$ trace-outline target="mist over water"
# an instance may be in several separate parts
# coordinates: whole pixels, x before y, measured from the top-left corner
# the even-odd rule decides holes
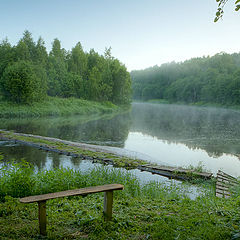
[[[200,163],[208,170],[216,173],[218,169],[222,169],[235,176],[238,176],[240,172],[240,160],[239,162],[240,150],[239,142],[240,138],[240,112],[238,111],[219,108],[202,107],[162,104],[138,103],[134,103],[132,111],[132,123],[128,138],[125,144],[125,148],[133,150],[138,149],[154,158],[156,162],[160,161],[165,162],[169,165],[178,166],[187,166],[191,165],[196,166]]]
[[[138,158],[138,153],[144,154],[150,161],[173,166],[181,166],[185,167],[191,165],[196,166],[200,163],[208,170],[216,173],[219,168],[235,176],[240,176],[240,162],[239,158],[240,154],[240,112],[221,108],[198,107],[177,105],[141,103],[133,103],[131,112],[126,113],[115,116],[104,116],[102,119],[96,116],[95,120],[89,120],[80,116],[51,118],[9,120],[1,120],[0,128],[21,132],[53,137],[74,141],[102,145],[114,146],[133,151]],[[27,159],[36,158],[36,154],[26,153],[30,151],[25,149],[24,154],[22,152],[23,147],[4,147],[3,143],[0,147],[0,151],[6,151],[7,155],[11,158],[11,152],[15,152],[15,156],[18,155]],[[44,164],[44,156],[36,162],[39,168],[47,164],[46,155]],[[63,160],[61,155],[61,161],[56,159],[60,156],[55,156],[54,166],[58,167],[58,162],[74,160]]]

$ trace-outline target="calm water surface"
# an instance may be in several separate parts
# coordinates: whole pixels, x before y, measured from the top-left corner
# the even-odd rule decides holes
[[[235,176],[240,176],[240,111],[229,110],[218,108],[208,108],[163,104],[133,103],[131,112],[112,117],[113,116],[107,116],[90,121],[79,116],[71,117],[45,118],[37,119],[1,120],[0,125],[0,129],[14,130],[17,132],[29,133],[75,141],[101,145],[109,145],[133,151],[138,158],[138,153],[144,154],[150,161],[173,166],[197,166],[201,163],[206,169],[216,173],[219,168]],[[58,167],[62,164],[74,167],[84,167],[84,162],[75,161],[65,156],[56,156],[39,151],[34,150],[21,146],[13,146],[3,142],[0,145],[0,150],[10,158],[13,157],[17,158],[24,157],[29,160],[31,159],[38,168],[44,168],[50,166]]]

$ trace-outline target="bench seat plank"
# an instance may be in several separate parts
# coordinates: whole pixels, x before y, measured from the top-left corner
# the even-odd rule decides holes
[[[94,193],[110,191],[117,190],[123,190],[124,188],[124,186],[120,184],[109,184],[107,185],[97,186],[84,188],[80,189],[70,190],[52,193],[39,195],[32,196],[21,198],[20,201],[22,203],[30,203],[42,201],[46,201],[46,200],[58,198],[63,197],[74,196],[81,195],[85,195]]]

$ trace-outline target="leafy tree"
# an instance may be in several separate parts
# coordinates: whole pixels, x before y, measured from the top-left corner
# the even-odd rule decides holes
[[[12,49],[11,45],[8,41],[8,39],[4,39],[0,44],[0,77],[1,77],[5,69],[8,65],[13,63],[14,61],[13,49]]]
[[[68,70],[71,72],[77,73],[79,75],[83,78],[85,78],[87,70],[87,57],[83,50],[80,42],[79,41],[73,49],[72,49],[68,62]]]
[[[99,88],[100,96],[101,96],[100,100],[106,101],[111,99],[113,87],[113,78],[111,69],[111,65],[114,59],[111,54],[111,46],[110,48],[106,48],[104,53],[104,57],[101,58],[101,70],[102,74],[101,81]]]
[[[48,60],[48,55],[45,45],[44,41],[40,36],[39,38],[36,45],[35,50],[35,57],[34,62],[39,65],[40,65],[46,69]]]
[[[23,36],[18,43],[15,49],[15,58],[17,61],[20,60],[30,61],[34,61],[35,57],[35,44],[33,40],[32,35],[28,30],[24,31]]]
[[[50,51],[48,65],[48,71],[47,69],[48,75],[48,94],[51,96],[62,96],[64,95],[63,90],[66,84],[64,83],[63,85],[63,81],[67,79],[65,77],[67,73],[67,65],[65,60],[66,56],[65,51],[61,48],[61,44],[59,40],[58,39],[54,39],[52,46],[52,50]]]
[[[5,70],[1,79],[1,86],[3,93],[6,98],[11,100],[17,103],[31,103],[32,101],[36,101],[40,100],[45,97],[44,90],[44,86],[42,83],[42,79],[40,79],[34,70],[34,66],[30,62],[26,61],[20,61],[8,66]]]
[[[61,91],[61,96],[67,98],[69,97],[84,98],[85,95],[84,94],[83,82],[82,77],[77,74],[70,72],[66,72],[62,80]]]
[[[97,67],[95,65],[90,71],[88,75],[88,83],[87,87],[88,91],[87,90],[88,95],[88,99],[97,101],[99,96],[99,84],[101,75]]]
[[[112,65],[111,64],[113,81],[112,98],[112,102],[118,104],[127,104],[130,102],[131,96],[131,79],[129,74],[126,69],[127,68],[118,61],[120,60],[114,59]]]

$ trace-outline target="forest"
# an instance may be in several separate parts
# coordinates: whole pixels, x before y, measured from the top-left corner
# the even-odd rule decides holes
[[[186,61],[177,63],[173,62],[151,67],[143,70],[136,70],[131,72],[132,83],[133,87],[133,98],[136,100],[141,100],[146,101],[152,99],[157,99],[166,100],[169,102],[196,103],[210,103],[224,105],[240,105],[240,53],[228,54],[223,52],[210,57],[194,58]]]
[[[41,37],[35,43],[30,32],[26,30],[21,38],[15,46],[12,46],[6,38],[0,44],[0,99],[20,104],[28,104],[46,99],[47,96],[66,98],[72,97],[96,101],[109,101],[115,104],[129,104],[131,99],[131,80],[126,68],[120,61],[111,55],[111,48],[106,48],[103,56],[92,49],[88,52],[84,51],[80,42],[79,42],[69,51],[62,48],[60,40],[56,39],[53,40],[51,52],[47,52],[44,41]]]

